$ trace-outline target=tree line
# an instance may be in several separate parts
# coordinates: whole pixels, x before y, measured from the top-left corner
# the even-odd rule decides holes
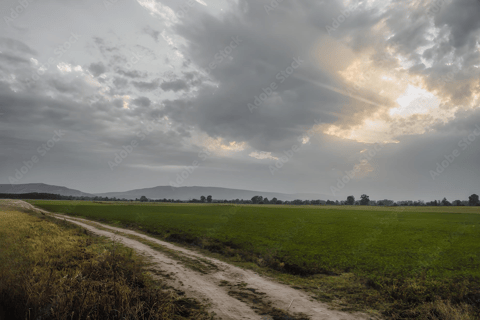
[[[435,200],[427,202],[422,200],[414,201],[409,200],[405,201],[395,201],[386,199],[382,200],[370,200],[369,196],[365,194],[361,195],[359,201],[352,195],[348,196],[346,200],[339,201],[327,200],[302,200],[298,199],[291,201],[284,201],[280,200],[275,197],[269,199],[265,197],[258,195],[246,200],[242,199],[221,200],[213,199],[212,194],[206,197],[202,195],[199,199],[193,199],[186,201],[175,199],[149,199],[143,196],[134,200],[124,198],[108,197],[101,197],[97,196],[93,197],[83,196],[64,196],[56,194],[42,193],[28,193],[26,194],[0,194],[0,199],[24,199],[61,200],[103,201],[114,201],[131,202],[135,201],[146,202],[192,203],[220,203],[243,204],[264,204],[287,205],[343,205],[388,206],[480,206],[479,195],[473,194],[466,200],[455,200],[452,202],[448,201],[445,196],[442,200]]]
[[[370,200],[369,196],[363,193],[357,201],[353,195],[347,197],[347,199],[343,201],[321,200],[301,200],[299,199],[291,201],[283,201],[274,197],[270,199],[257,195],[248,200],[241,199],[227,200],[213,200],[214,203],[225,203],[248,204],[275,204],[282,205],[280,204],[299,205],[359,205],[382,206],[480,206],[479,196],[477,194],[473,194],[466,200],[456,200],[452,202],[448,201],[445,197],[441,200],[435,200],[427,202],[420,200],[414,201],[410,200],[402,201],[396,201],[387,199],[381,200]],[[212,196],[205,197],[201,195],[200,200],[194,199],[187,201],[191,203],[205,203],[206,198],[208,203],[212,203]]]
[[[359,200],[356,201],[354,196],[348,196],[345,202],[340,204],[349,205],[369,205],[392,206],[455,206],[480,206],[479,196],[477,194],[473,194],[468,197],[468,200],[455,200],[452,202],[448,201],[445,196],[442,200],[436,200],[428,202],[424,202],[423,200],[413,201],[409,200],[405,201],[396,201],[385,199],[386,200],[372,201],[370,200],[368,195],[362,194]]]

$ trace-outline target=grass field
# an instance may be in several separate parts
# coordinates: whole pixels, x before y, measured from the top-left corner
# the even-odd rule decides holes
[[[70,224],[10,205],[7,200],[0,200],[0,319],[12,320],[47,319],[139,319],[176,319],[207,319],[211,318],[197,302],[180,296],[164,287],[160,281],[154,281],[151,275],[146,273],[146,261],[128,248],[108,240],[86,234],[83,229]]]
[[[464,309],[466,313],[480,315],[480,207],[399,207],[299,206],[235,205],[130,203],[101,203],[66,201],[29,201],[35,205],[50,211],[64,213],[142,230],[168,240],[189,243],[239,260],[253,262],[262,267],[268,267],[279,272],[297,276],[299,280],[320,275],[340,278],[340,275],[354,275],[351,287],[343,286],[336,292],[332,292],[330,299],[343,297],[348,301],[355,300],[357,306],[378,309],[391,318],[435,318],[435,313],[425,305],[445,301]],[[358,292],[360,283],[366,292]]]

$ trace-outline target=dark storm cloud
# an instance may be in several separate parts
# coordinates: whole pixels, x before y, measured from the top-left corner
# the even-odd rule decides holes
[[[183,21],[177,27],[178,33],[187,40],[187,57],[197,65],[203,67],[210,66],[210,77],[218,86],[201,83],[199,92],[191,102],[167,101],[165,111],[176,120],[198,126],[210,135],[246,141],[255,148],[263,149],[272,147],[282,141],[291,141],[309,119],[318,119],[322,122],[340,121],[347,127],[360,123],[379,108],[373,105],[358,102],[345,109],[346,97],[301,79],[307,78],[336,87],[341,86],[334,78],[317,66],[314,57],[318,44],[328,58],[332,55],[322,45],[327,28],[346,9],[338,2],[320,3],[316,2],[294,3],[282,3],[278,8],[267,13],[264,7],[269,1],[245,1],[239,3],[239,10],[226,15],[221,20],[212,16],[204,15]],[[398,52],[416,62],[409,72],[425,75],[435,73],[434,79],[446,74],[448,70],[427,69],[420,59],[421,55],[415,52],[418,48],[429,44],[429,21],[425,7],[414,9],[400,5],[392,6],[392,10],[382,12],[377,8],[369,8],[362,4],[350,12],[343,23],[330,34],[334,37],[348,37],[353,50],[359,51],[372,46],[380,50],[387,45],[394,46]],[[251,114],[247,105],[253,102],[273,81],[279,88]],[[306,62],[290,77],[280,84],[276,75],[288,67],[295,56]],[[372,32],[372,28],[384,19],[394,35],[386,42]],[[456,88],[453,96],[456,100],[472,96],[471,84],[465,84],[460,88]],[[376,94],[367,87],[362,90],[363,96],[377,103]],[[226,50],[235,36],[242,41],[237,46]],[[317,35],[317,39],[312,39],[313,34]],[[304,15],[308,18],[296,19]],[[471,60],[476,61],[477,54]]]
[[[36,120],[47,126],[64,128],[74,126],[78,129],[92,129],[96,130],[100,129],[98,123],[88,120],[89,116],[85,114],[82,117],[82,109],[85,107],[74,103],[68,100],[54,99],[40,95],[34,92],[21,95],[17,94],[13,91],[4,82],[0,89],[0,108],[4,114],[1,121],[12,120],[1,125],[5,126],[8,124],[10,127],[13,123],[24,126]],[[71,90],[67,87],[61,89],[67,92]]]
[[[338,94],[315,86],[294,77],[285,78],[278,74],[290,67],[296,58],[304,62],[295,72],[299,75],[305,74],[307,70],[315,67],[310,56],[316,45],[311,36],[325,34],[325,25],[320,27],[296,18],[303,9],[299,4],[282,3],[282,7],[270,14],[266,13],[264,7],[267,1],[249,1],[242,4],[248,6],[248,11],[240,16],[239,13],[231,14],[220,20],[212,16],[203,16],[197,19],[190,19],[183,25],[178,27],[179,33],[188,41],[189,57],[199,66],[212,66],[210,75],[212,80],[218,84],[218,88],[204,84],[194,102],[195,108],[184,108],[184,121],[197,124],[203,130],[213,136],[221,136],[248,142],[255,147],[265,147],[273,141],[285,139],[300,128],[309,119],[332,118],[326,115],[341,98]],[[278,88],[269,101],[265,101],[259,108],[252,113],[247,105],[252,102],[273,82],[278,83]],[[316,8],[326,17],[332,17],[340,7],[336,6],[329,14],[324,12],[325,7],[320,6]],[[320,71],[316,80],[332,82],[327,74]],[[174,118],[179,116],[178,108],[171,107],[175,110]],[[231,40],[237,40],[238,45]]]
[[[455,48],[460,49],[465,46],[467,46],[471,43],[475,44],[478,40],[480,28],[480,19],[478,18],[480,14],[480,2],[477,0],[457,0],[448,3],[444,3],[445,8],[440,8],[442,9],[439,14],[435,15],[435,25],[439,27],[446,26],[450,27],[451,33],[449,40],[450,44]]]
[[[414,51],[420,47],[429,44],[429,42],[426,38],[428,34],[427,31],[430,26],[428,19],[424,12],[417,12],[413,14],[402,10],[397,13],[398,16],[388,17],[389,26],[395,30],[395,35],[388,40],[389,45],[398,46],[400,53],[407,56],[415,61],[419,61],[420,56]]]
[[[79,140],[72,144],[69,153],[85,152],[93,156],[98,152],[103,153],[107,150],[114,150],[135,138],[135,134],[146,126],[141,121],[147,121],[155,125],[155,119],[139,115],[124,109],[122,100],[118,99],[111,102],[98,102],[92,107],[84,103],[75,103],[67,99],[54,99],[34,93],[26,94],[19,96],[9,89],[7,85],[0,82],[0,109],[3,113],[0,119],[2,123],[2,136],[5,141],[15,139],[15,126],[22,126],[22,136],[38,141],[37,132],[48,132],[61,129],[69,132],[71,136],[85,136],[81,139],[102,141],[103,151],[86,143],[77,151]],[[173,131],[168,130],[164,133],[157,131],[150,134],[153,139],[145,141],[144,145],[169,145],[180,135]],[[149,100],[145,98],[139,98],[134,102],[147,106]],[[36,126],[28,126],[28,123],[42,123],[41,128]],[[114,126],[120,126],[126,128],[121,131],[115,130]]]

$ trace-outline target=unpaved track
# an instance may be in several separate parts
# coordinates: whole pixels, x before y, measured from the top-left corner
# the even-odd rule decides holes
[[[171,286],[186,293],[186,296],[194,298],[211,305],[210,309],[222,320],[250,319],[255,320],[270,319],[255,313],[251,306],[229,295],[227,287],[220,285],[222,280],[235,284],[243,282],[249,288],[255,289],[259,292],[266,293],[262,297],[270,302],[274,308],[286,310],[290,313],[302,313],[309,316],[313,320],[341,320],[368,319],[368,316],[360,313],[353,314],[328,309],[326,304],[316,301],[307,293],[276,282],[261,276],[249,270],[245,270],[213,258],[207,257],[193,251],[126,229],[117,228],[95,222],[95,224],[112,232],[98,229],[86,223],[92,223],[92,221],[51,213],[35,207],[24,201],[14,201],[15,205],[24,208],[46,213],[56,218],[68,221],[82,227],[95,234],[114,239],[144,255],[148,256],[161,272],[171,274],[171,278],[163,279]],[[194,259],[204,259],[216,266],[217,270],[207,273],[197,272],[184,266],[182,262],[171,258],[165,253],[153,249],[148,245],[113,232],[119,232],[139,237],[174,251],[180,255]]]

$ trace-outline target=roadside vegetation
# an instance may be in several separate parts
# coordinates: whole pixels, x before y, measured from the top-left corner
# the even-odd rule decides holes
[[[342,310],[361,310],[392,319],[478,319],[480,315],[480,213],[479,207],[427,207],[417,208],[341,207],[279,206],[186,205],[141,203],[105,203],[54,201],[30,201],[35,205],[54,212],[59,212],[143,231],[164,240],[186,244],[211,253],[226,260],[273,276],[293,286],[315,293],[316,297]]]
[[[193,300],[183,297],[147,272],[148,262],[136,254],[132,250],[112,241],[86,234],[84,230],[66,222],[21,209],[4,200],[0,202],[0,317],[9,320],[24,319],[133,319],[211,319],[203,307]]]

